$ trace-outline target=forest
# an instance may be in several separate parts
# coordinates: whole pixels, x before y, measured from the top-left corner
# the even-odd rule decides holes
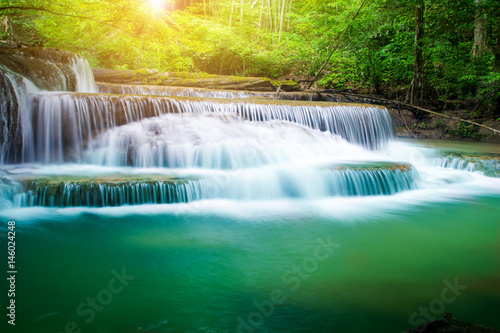
[[[214,74],[296,79],[308,87],[317,75],[317,88],[355,91],[375,94],[416,105],[463,105],[474,119],[495,121],[500,115],[500,3],[495,0],[336,0],[97,0],[17,1],[7,0],[0,8],[2,23],[0,39],[3,45],[51,47],[77,52],[87,58],[93,67],[116,69],[200,72]]]

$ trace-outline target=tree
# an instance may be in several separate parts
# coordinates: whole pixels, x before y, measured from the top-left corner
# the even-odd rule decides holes
[[[283,28],[283,22],[284,14],[285,10],[286,0],[283,0],[281,8],[280,21],[279,26],[278,41],[281,41],[281,37]]]
[[[474,33],[473,56],[475,58],[481,58],[485,51],[487,43],[487,17],[484,11],[483,4],[483,0],[475,0],[476,10],[474,25]]]
[[[408,102],[414,105],[422,105],[424,94],[424,61],[423,57],[424,37],[424,17],[425,5],[424,0],[417,0],[417,3],[415,7],[415,28],[414,51],[415,60],[414,63],[414,72],[413,77],[407,97]]]
[[[496,47],[495,54],[494,67],[494,72],[500,74],[500,18],[497,22],[497,28],[496,26],[497,34]],[[496,117],[500,116],[500,93],[497,92],[498,95],[493,109],[493,116]]]
[[[497,22],[497,28],[496,26],[497,33],[496,48],[495,52],[494,69],[495,72],[500,73],[500,18]]]

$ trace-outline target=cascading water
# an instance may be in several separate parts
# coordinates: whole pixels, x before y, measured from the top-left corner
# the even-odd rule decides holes
[[[100,93],[129,95],[145,95],[168,96],[196,97],[207,98],[227,98],[231,99],[246,98],[275,98],[275,93],[264,92],[238,91],[216,90],[212,90],[200,88],[173,87],[165,86],[149,86],[110,84],[101,83],[96,86]]]
[[[312,101],[321,101],[325,98],[317,93],[301,92],[270,92],[221,90],[198,88],[193,88],[169,86],[129,85],[106,83],[97,83],[97,89],[99,93],[129,95],[145,95],[168,96],[194,97],[207,98],[249,99],[255,98],[262,99],[266,99]],[[332,98],[331,102],[336,102]]]
[[[69,90],[69,86],[75,86],[75,91],[83,93],[97,93],[97,87],[88,61],[80,56],[74,55],[69,58],[69,67],[76,78],[74,84],[72,78],[65,74],[60,68],[49,61],[47,63],[57,70],[51,79],[50,83],[45,84],[44,76],[37,76],[37,71],[31,71],[30,75],[35,76],[38,85],[26,77],[4,66],[0,66],[0,96],[2,100],[0,111],[1,118],[0,125],[2,131],[1,164],[20,162],[33,162],[39,153],[35,151],[35,143],[40,138],[35,138],[36,129],[34,125],[35,121],[33,114],[37,104],[34,100],[38,101],[46,94],[51,94],[45,90],[60,91]],[[50,118],[53,112],[49,105],[44,116]]]
[[[131,86],[104,84],[96,85],[88,62],[79,56],[69,57],[69,65],[76,77],[75,93],[51,92],[40,92],[24,77],[8,71],[2,77],[9,89],[2,91],[7,101],[2,104],[3,134],[5,138],[2,149],[7,161],[35,162],[47,165],[73,162],[109,168],[127,167],[178,171],[191,170],[192,175],[205,179],[198,193],[190,197],[196,199],[267,200],[283,198],[316,198],[336,196],[348,196],[389,195],[418,188],[420,179],[416,168],[409,166],[405,169],[395,167],[357,168],[348,166],[385,161],[392,163],[404,161],[407,156],[392,153],[390,146],[395,134],[388,110],[366,105],[341,105],[326,103],[281,102],[254,100],[245,101],[227,98],[272,97],[273,93],[233,92],[171,87]],[[76,205],[103,206],[120,204],[167,203],[156,199],[106,201],[109,196],[95,193],[107,192],[113,198],[125,196],[119,191],[141,188],[149,199],[159,182],[138,182],[136,187],[122,187],[93,184],[91,188],[68,182],[61,183],[65,190],[53,194],[44,186],[29,190],[15,205]],[[473,171],[473,166],[464,167],[458,162],[437,162],[431,159],[430,165],[462,169]],[[20,105],[16,123],[15,112],[8,112],[16,103]],[[160,94],[192,97],[142,96],[145,94]],[[94,94],[98,91],[135,95]],[[220,172],[226,181],[220,183]],[[204,96],[203,101],[192,96]],[[20,133],[9,137],[12,132]]]
[[[486,158],[486,156],[483,158],[466,157],[450,156],[445,156],[443,157],[437,157],[432,160],[432,165],[438,167],[445,168],[449,168],[468,171],[477,171],[482,172],[489,176],[493,176],[494,177],[500,175],[500,159],[490,158]]]
[[[44,92],[27,88],[31,82],[23,77],[13,80],[13,73],[4,76],[15,89],[7,90],[6,97],[14,91],[16,99],[24,103],[19,116],[22,132],[22,149],[17,150],[14,160],[42,163],[47,165],[73,162],[106,167],[154,168],[168,170],[193,170],[196,177],[206,178],[204,182],[196,182],[198,190],[185,201],[221,198],[235,200],[267,200],[283,198],[316,198],[336,196],[348,196],[389,195],[417,188],[420,180],[416,169],[410,166],[404,170],[392,167],[364,168],[341,167],[353,163],[358,164],[361,156],[365,164],[387,160],[396,164],[401,158],[388,153],[387,148],[394,136],[392,121],[387,110],[371,106],[351,105],[290,103],[252,100],[248,101],[209,99],[200,100],[187,97],[172,97]],[[83,187],[75,183],[61,182],[55,195],[46,185],[31,189],[16,199],[16,206],[40,205],[45,206],[101,206],[126,204],[178,202],[176,198],[164,199],[152,199],[160,183],[137,182],[134,186],[106,186],[99,184]],[[79,57],[73,57],[70,65],[77,77],[76,89],[81,92],[94,92],[98,90],[87,61]],[[247,93],[227,92],[216,93],[201,89],[161,88],[163,92],[188,96],[249,97]],[[154,87],[135,87],[100,85],[98,89],[124,93],[157,93]],[[148,199],[131,199],[122,192],[132,193],[139,187]],[[219,180],[221,171],[225,180],[222,185]],[[200,175],[194,170],[208,170]],[[10,123],[4,119],[4,128]]]
[[[359,144],[372,149],[382,149],[394,135],[393,125],[387,110],[373,107],[334,105],[321,104],[317,106],[308,106],[303,104],[281,103],[244,102],[220,100],[203,101],[163,97],[152,97],[68,94],[42,94],[34,97],[30,123],[36,124],[34,131],[34,142],[24,145],[37,145],[36,161],[47,163],[60,163],[66,161],[78,161],[88,142],[97,135],[118,126],[167,113],[191,113],[204,114],[208,113],[231,114],[253,121],[264,122],[271,120],[278,120],[296,123],[315,129],[336,134],[350,142]],[[27,151],[33,151],[30,146]]]
[[[407,329],[421,306],[434,307],[452,282],[465,290],[453,304],[446,302],[446,311],[496,318],[498,257],[498,218],[500,211],[499,155],[455,154],[422,144],[396,140],[389,111],[375,106],[304,102],[281,102],[267,93],[225,92],[191,89],[100,85],[98,94],[87,62],[79,57],[70,57],[71,76],[67,70],[52,74],[50,85],[72,87],[79,92],[42,91],[28,77],[3,69],[0,74],[2,166],[0,172],[0,231],[6,235],[15,222],[19,271],[19,331],[31,332],[87,331],[92,332],[303,332],[344,331],[363,333],[368,328],[386,332]],[[144,96],[167,93],[181,97]]]
[[[338,170],[267,170],[265,174],[255,170],[243,172],[227,172],[223,178],[207,177],[203,180],[180,179],[167,181],[157,180],[139,181],[135,180],[117,181],[83,181],[75,182],[69,181],[53,182],[49,184],[38,184],[31,182],[26,193],[16,195],[9,193],[18,207],[42,206],[51,207],[103,207],[129,205],[186,203],[199,200],[216,199],[245,200],[272,200],[286,198],[310,199],[334,196],[361,196],[390,195],[417,188],[418,173],[409,167],[407,170],[374,169],[357,171],[352,169]]]
[[[175,168],[236,169],[260,167],[264,165],[288,163],[292,161],[313,159],[320,157],[349,155],[362,153],[363,149],[348,143],[338,137],[303,126],[281,121],[273,121],[261,123],[245,121],[231,113],[216,113],[214,114],[167,114],[114,128],[96,137],[89,145],[86,155],[87,162],[98,165],[117,166],[127,165],[145,168],[157,167]]]
[[[194,102],[189,100],[180,104],[182,112],[191,113],[197,113],[209,111],[214,112],[230,112],[235,113],[248,120],[256,121],[282,120],[301,124],[316,129],[339,135],[348,141],[373,149],[382,149],[389,141],[395,137],[392,120],[387,110],[376,107],[352,105],[348,106],[323,103],[312,106],[299,103],[270,103],[266,104],[256,103],[229,103],[217,104],[209,102]]]
[[[71,61],[71,67],[76,75],[77,77],[76,92],[98,93],[98,88],[94,79],[93,73],[90,65],[87,60],[79,56],[75,56]]]
[[[202,191],[199,182],[191,180],[145,182],[128,180],[104,183],[92,181],[85,182],[65,182],[48,185],[37,186],[32,190],[28,190],[27,193],[16,196],[17,205],[21,207],[37,206],[56,207],[76,207],[80,206],[95,207],[101,207],[146,204],[160,204],[183,203],[200,200]]]

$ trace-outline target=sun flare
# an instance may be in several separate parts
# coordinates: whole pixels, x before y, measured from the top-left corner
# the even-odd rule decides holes
[[[157,9],[163,9],[165,7],[166,1],[164,0],[149,0],[151,6]]]

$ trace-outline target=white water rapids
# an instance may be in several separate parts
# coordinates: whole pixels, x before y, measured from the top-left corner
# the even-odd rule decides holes
[[[159,204],[189,205],[208,201],[213,208],[226,200],[237,201],[242,207],[252,202],[266,211],[269,203],[287,203],[296,209],[294,202],[305,200],[315,206],[323,204],[338,207],[339,202],[377,202],[377,197],[384,197],[382,207],[402,201],[437,200],[474,193],[500,192],[499,179],[483,176],[484,168],[498,168],[498,162],[481,162],[441,156],[438,150],[396,140],[391,119],[387,110],[373,106],[347,105],[308,102],[294,103],[255,100],[241,101],[236,100],[95,94],[98,90],[87,62],[77,56],[71,66],[77,75],[77,93],[39,91],[28,79],[12,73],[6,75],[14,89],[19,105],[18,121],[15,139],[7,139],[12,129],[4,125],[2,151],[4,180],[0,186],[2,207],[9,208],[32,206],[64,207],[94,207]],[[236,93],[227,94],[198,89],[194,95],[208,97],[235,97]],[[142,87],[121,87],[124,92],[146,92]],[[9,123],[6,111],[2,111],[5,125]],[[175,95],[182,95],[182,88],[175,88]],[[186,96],[195,92],[186,87]]]

